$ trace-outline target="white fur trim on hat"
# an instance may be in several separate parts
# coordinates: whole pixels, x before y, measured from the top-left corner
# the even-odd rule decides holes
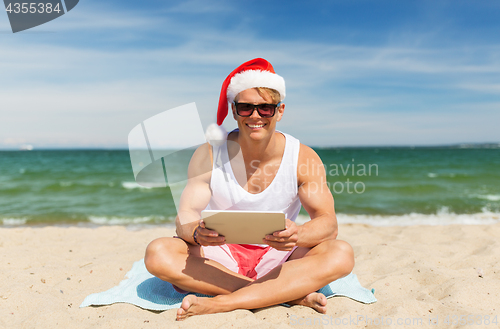
[[[256,70],[248,70],[237,74],[232,78],[230,83],[227,89],[227,98],[229,103],[232,103],[237,95],[242,91],[248,89],[258,87],[265,87],[270,88],[276,90],[280,93],[280,101],[284,100],[286,93],[285,83],[284,79],[280,76],[274,73],[268,71]]]
[[[206,140],[207,140],[209,144],[214,145],[221,145],[226,141],[227,137],[227,133],[226,129],[222,126],[219,126],[215,123],[209,125],[205,133]]]

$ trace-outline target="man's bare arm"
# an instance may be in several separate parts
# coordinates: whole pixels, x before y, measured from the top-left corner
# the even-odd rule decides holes
[[[178,236],[189,243],[193,244],[197,243],[204,246],[213,245],[220,245],[225,243],[225,238],[214,231],[205,228],[203,222],[200,223],[201,211],[205,209],[209,202],[212,194],[210,187],[211,172],[212,168],[211,151],[211,147],[207,144],[199,147],[195,152],[190,162],[188,170],[188,183],[181,196],[180,204],[176,221],[176,231]],[[197,241],[194,241],[193,235],[196,229]]]
[[[334,210],[334,203],[332,195],[326,183],[326,174],[322,163],[318,155],[310,148],[301,144],[299,155],[297,179],[299,186],[298,194],[302,204],[312,219],[303,225],[297,225],[287,218],[287,229],[266,236],[263,242],[279,250],[292,250],[294,246],[298,246],[311,248],[328,239],[335,239],[337,235],[337,222]]]
[[[308,213],[311,219],[310,221],[298,227],[298,237],[297,246],[312,247],[323,241],[337,238],[338,228],[334,207],[334,200],[326,182],[326,173],[322,162],[316,152],[309,147],[301,144],[299,155],[298,171],[299,197],[304,208]]]
[[[194,230],[198,226],[200,221],[201,211],[205,209],[211,197],[210,182],[212,166],[211,163],[210,148],[210,144],[204,144],[196,150],[191,159],[188,169],[188,182],[182,194],[176,220],[176,232],[179,237],[188,242],[194,244],[193,235]]]

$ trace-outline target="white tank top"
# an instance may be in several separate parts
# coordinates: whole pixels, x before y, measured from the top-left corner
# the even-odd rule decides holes
[[[211,210],[237,210],[260,211],[282,211],[288,219],[295,221],[301,207],[301,204],[298,196],[297,175],[297,169],[300,146],[299,140],[287,134],[283,133],[286,140],[284,152],[280,166],[272,182],[266,189],[259,193],[255,194],[250,193],[243,188],[237,181],[233,172],[229,158],[227,146],[227,142],[219,146],[213,146],[213,167],[210,185],[212,192],[212,196],[207,208]]]

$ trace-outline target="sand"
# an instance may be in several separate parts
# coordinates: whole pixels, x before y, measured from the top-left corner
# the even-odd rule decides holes
[[[1,279],[0,284],[0,328],[284,328],[367,328],[426,328],[466,327],[471,328],[500,328],[500,224],[485,226],[456,225],[439,226],[376,227],[358,224],[340,225],[339,239],[347,240],[354,248],[356,257],[354,272],[363,286],[370,289],[374,287],[378,303],[365,305],[343,297],[329,298],[327,315],[321,315],[305,307],[297,306],[290,308],[276,306],[254,311],[242,310],[219,314],[196,316],[181,322],[175,322],[175,310],[153,312],[126,304],[115,304],[110,306],[78,308],[87,295],[106,290],[119,284],[134,262],[142,258],[147,244],[158,236],[172,236],[173,230],[166,228],[148,228],[133,230],[117,226],[93,228],[73,227],[40,227],[0,228]]]

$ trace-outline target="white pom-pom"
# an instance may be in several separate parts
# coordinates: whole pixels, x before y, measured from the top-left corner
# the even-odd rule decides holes
[[[214,123],[210,125],[209,125],[206,131],[205,136],[209,144],[214,145],[220,145],[224,143],[226,141],[227,137],[227,133],[226,129],[222,126],[220,126],[215,123]]]

